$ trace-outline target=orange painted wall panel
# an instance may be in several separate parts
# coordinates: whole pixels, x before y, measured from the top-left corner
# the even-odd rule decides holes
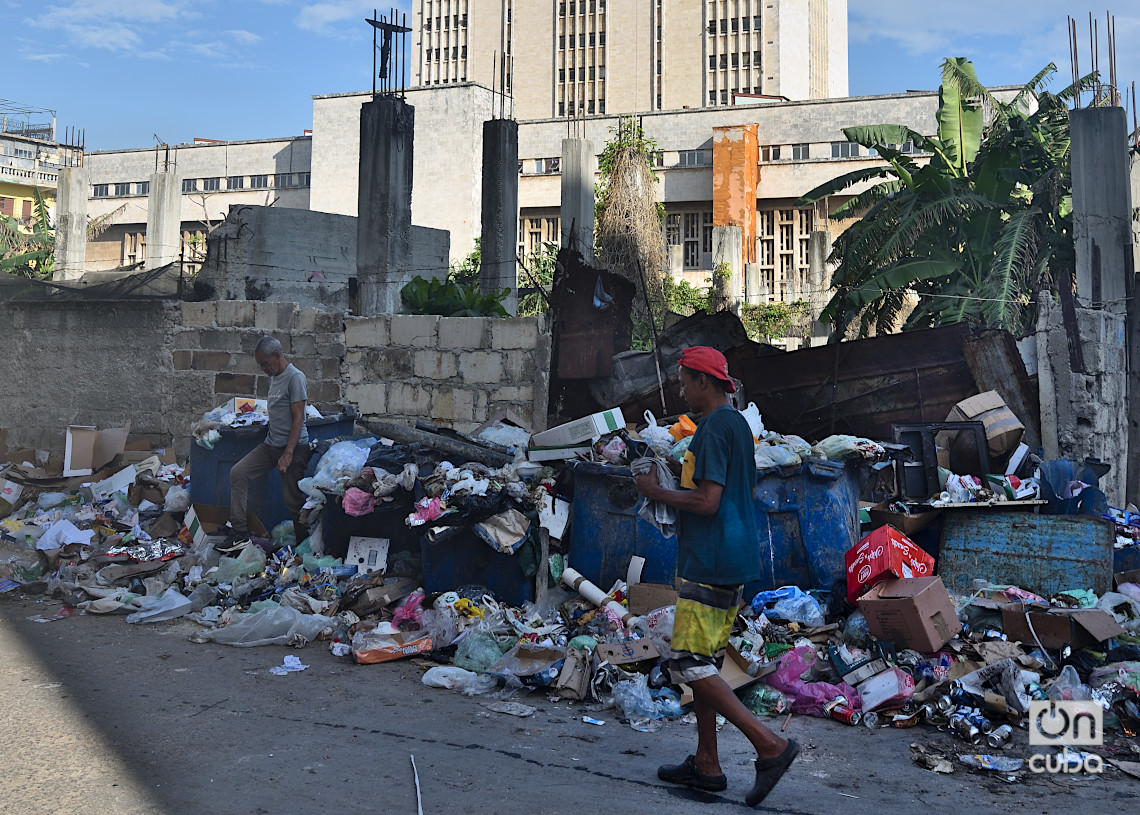
[[[754,123],[748,125],[713,128],[713,226],[738,226],[742,229],[743,263],[756,263],[757,214],[756,197],[759,176],[758,125]]]

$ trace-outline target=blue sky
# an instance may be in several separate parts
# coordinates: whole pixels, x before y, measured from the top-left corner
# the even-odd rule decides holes
[[[371,35],[363,20],[374,4],[347,0],[0,0],[0,31],[4,32],[6,58],[0,97],[58,110],[58,124],[85,127],[88,150],[153,145],[155,135],[171,144],[196,138],[243,139],[299,134],[311,125],[311,95],[364,89],[371,86]],[[1065,14],[1078,15],[1083,46],[1082,67],[1088,66],[1088,10],[1101,16],[1102,71],[1108,73],[1103,27],[1104,6],[1054,0],[961,0],[941,7],[918,0],[849,0],[850,90],[853,96],[937,87],[939,62],[947,55],[973,58],[980,78],[989,85],[1021,84],[1052,60],[1065,78],[1069,75]],[[1140,38],[1140,11],[1135,0],[1116,4],[1118,42],[1133,42]],[[1121,45],[1117,69],[1122,82],[1140,78],[1140,52]]]

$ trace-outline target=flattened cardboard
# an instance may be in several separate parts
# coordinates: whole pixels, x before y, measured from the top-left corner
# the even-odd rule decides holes
[[[746,671],[747,662],[731,644],[727,647],[727,654],[719,673],[721,677],[729,686],[734,691],[751,685],[767,674],[772,673],[778,668],[779,660],[774,660],[767,665],[762,667],[756,676],[750,676]],[[681,704],[683,708],[693,703],[693,694],[691,688],[686,684],[681,684]]]
[[[360,616],[365,616],[391,604],[409,593],[415,586],[415,580],[404,578],[379,586],[371,587],[360,594],[353,603],[351,610]]]
[[[1113,574],[1113,589],[1117,590],[1122,583],[1140,583],[1140,569],[1126,571]]]
[[[616,665],[623,665],[636,663],[651,659],[658,659],[660,654],[650,639],[642,639],[615,644],[607,643],[598,645],[595,652],[600,661]]]
[[[877,638],[892,643],[898,648],[910,648],[923,653],[930,653],[938,650],[962,629],[949,595],[940,577],[917,577],[908,579],[894,578],[878,583],[859,599],[858,604],[866,619],[871,634]]]
[[[676,604],[678,597],[678,592],[673,586],[643,583],[637,583],[628,587],[628,606],[630,613],[639,616],[644,616],[655,609]]]
[[[199,548],[207,543],[212,546],[226,536],[225,524],[230,518],[230,508],[194,503],[186,513],[184,523],[191,535],[195,548]],[[261,538],[268,538],[269,534],[262,522],[254,512],[250,511],[247,514],[247,526],[251,535]]]
[[[1112,616],[1101,610],[1093,608],[1074,609],[1046,608],[1022,603],[1008,604],[1001,609],[1004,632],[1010,641],[1019,641],[1027,645],[1036,643],[1038,639],[1045,648],[1055,650],[1071,645],[1074,650],[1095,645],[1125,632]],[[1032,632],[1026,619],[1027,613],[1033,627]]]

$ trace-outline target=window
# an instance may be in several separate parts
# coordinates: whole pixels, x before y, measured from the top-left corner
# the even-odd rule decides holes
[[[559,103],[559,111],[558,115],[561,117],[566,115],[565,112],[565,103]],[[520,165],[521,167],[521,162]]]
[[[588,38],[588,42],[590,47],[594,47],[596,45],[595,38],[595,33],[590,31]]]
[[[572,82],[576,81],[576,68],[571,68],[569,72],[569,80]]]
[[[592,98],[588,103],[587,112],[589,114],[594,114],[595,110],[595,102]]]
[[[661,94],[656,94],[656,109],[662,109],[662,98]]]
[[[268,188],[268,176],[263,174],[264,175],[250,175],[250,189],[261,189]]]
[[[678,155],[678,162],[679,166],[697,166],[705,164],[705,151],[701,150],[689,150],[687,151],[680,151]]]
[[[99,198],[100,197],[107,197],[109,193],[109,185],[105,184],[96,184],[94,186],[93,197]]]
[[[719,24],[720,34],[727,34],[728,30],[728,19],[720,19]]]
[[[680,228],[681,214],[668,214],[666,218],[666,244],[672,246],[681,244],[680,233]]]
[[[0,196],[0,215],[9,216],[14,216],[14,209],[15,199],[11,197],[4,197]],[[106,190],[106,185],[96,185],[96,188],[103,186]]]
[[[299,185],[306,187],[310,186],[311,182],[311,173],[299,173]]]
[[[741,27],[744,32],[749,32],[751,25],[751,18],[746,17],[741,20]]]
[[[220,177],[203,178],[203,191],[216,191],[220,190]]]
[[[602,65],[598,67],[598,77],[601,81],[606,79],[606,66]]]
[[[599,113],[604,115],[606,111],[605,100],[599,100]]]
[[[737,33],[739,29],[739,20],[735,18],[731,20],[731,30],[733,33]]]
[[[710,254],[713,250],[713,215],[710,211],[703,214],[702,239],[702,251]]]
[[[560,157],[552,157],[550,158],[537,159],[535,162],[536,166],[536,172],[540,174],[551,174],[560,172]]]
[[[737,52],[731,55],[731,68],[735,68],[739,67],[739,61]]]
[[[559,82],[566,82],[566,70],[562,67],[559,71]]]
[[[227,189],[232,190],[240,190],[244,188],[244,176],[230,176],[227,180]]]
[[[135,185],[135,195],[149,195],[149,181],[144,182],[137,182]]]
[[[708,104],[711,106],[716,104],[716,91],[709,91]]]
[[[584,32],[579,35],[579,48],[584,48],[586,45],[586,36]]]
[[[196,192],[198,188],[198,179],[184,179],[182,183],[182,192],[187,193]]]
[[[606,34],[604,31],[599,33],[599,45],[603,47],[606,45]]]
[[[905,143],[900,146],[899,151],[903,153],[907,153],[918,152],[918,151],[914,144],[913,139],[908,139]]]
[[[762,27],[762,20],[761,16],[757,15],[753,17],[752,24],[753,30],[760,31]]]
[[[805,143],[806,144],[796,144],[792,145],[792,160],[802,160],[810,158],[810,145]]]
[[[722,69],[726,69],[728,66],[728,55],[723,53],[719,55],[719,67]]]
[[[728,93],[727,89],[720,92],[720,105],[728,105]]]
[[[831,145],[831,154],[832,158],[844,158],[855,157],[859,155],[858,144],[851,142],[833,142]]]
[[[779,160],[781,155],[781,145],[765,145],[760,148],[761,161],[772,161]]]
[[[145,258],[146,237],[144,232],[128,232],[124,234],[122,245],[122,252],[121,259],[122,265],[127,266],[142,262]]]
[[[746,52],[741,55],[742,67],[749,68],[751,59],[751,53]]]
[[[716,21],[711,21],[708,23],[707,32],[710,35],[715,35],[716,31]]]
[[[282,174],[274,174],[274,187],[279,188],[287,188],[295,186],[295,181],[292,173],[286,173]]]
[[[114,196],[126,196],[130,195],[130,183],[114,183]]]
[[[595,66],[591,65],[589,68],[589,78],[592,82],[595,78]]]

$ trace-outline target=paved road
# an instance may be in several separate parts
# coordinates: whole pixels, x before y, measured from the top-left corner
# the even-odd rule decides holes
[[[613,710],[592,714],[606,722],[601,728],[581,722],[584,708],[533,693],[518,699],[539,709],[526,720],[488,711],[485,700],[423,687],[420,667],[410,662],[360,666],[333,657],[324,647],[247,649],[189,643],[190,621],[133,627],[122,619],[79,616],[41,624],[26,618],[55,613],[58,603],[0,598],[0,812],[22,815],[65,813],[72,815],[262,815],[288,813],[417,813],[410,755],[416,758],[425,813],[520,813],[738,813],[751,778],[748,744],[730,725],[721,732],[721,752],[730,785],[721,795],[694,794],[656,781],[657,764],[683,758],[695,745],[695,726],[674,722],[649,735],[620,724]],[[787,730],[808,748],[759,812],[876,815],[886,812],[1047,813],[1135,810],[1140,796],[1140,783],[1114,770],[1103,777],[1031,777],[1012,785],[962,769],[947,777],[919,769],[908,759],[911,740],[956,752],[961,743],[930,730],[870,730],[794,716]],[[268,672],[288,654],[298,655],[311,668],[281,677]]]

